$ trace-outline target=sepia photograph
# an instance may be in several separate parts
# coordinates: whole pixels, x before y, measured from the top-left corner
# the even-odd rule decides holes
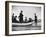
[[[46,28],[44,27],[46,25],[44,24],[44,20],[46,20],[44,19],[45,16],[44,16],[44,3],[33,3],[33,2],[9,2],[9,3],[7,3],[8,5],[7,6],[8,6],[8,9],[7,10],[9,11],[9,25],[8,26],[9,28],[8,29],[10,29],[8,30],[9,32],[8,34],[13,34],[13,35],[16,34],[16,35],[19,35],[20,34],[21,35],[21,34],[35,34],[36,33],[36,34],[39,34],[39,33],[44,33],[44,29]],[[9,10],[8,10],[9,9]],[[7,21],[8,21],[8,20]]]

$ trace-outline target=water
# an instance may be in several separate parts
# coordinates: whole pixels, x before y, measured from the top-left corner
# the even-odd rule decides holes
[[[19,31],[30,30],[41,30],[41,23],[39,22],[40,23],[35,24],[37,23],[33,23],[32,25],[24,26],[12,26],[12,31]]]

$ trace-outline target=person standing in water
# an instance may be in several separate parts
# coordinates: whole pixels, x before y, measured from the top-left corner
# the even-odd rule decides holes
[[[35,24],[37,27],[37,17],[35,12]]]

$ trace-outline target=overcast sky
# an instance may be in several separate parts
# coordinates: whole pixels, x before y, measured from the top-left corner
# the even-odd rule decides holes
[[[12,13],[14,13],[14,16],[19,16],[19,15],[22,9],[23,13],[24,17],[30,18],[29,17],[33,19],[34,19],[34,13],[36,13],[38,19],[40,19],[41,15],[41,7],[37,7],[31,6],[17,6],[13,5],[12,8]]]

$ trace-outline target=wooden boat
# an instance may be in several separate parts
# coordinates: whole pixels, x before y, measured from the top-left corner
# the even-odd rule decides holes
[[[28,22],[30,23],[12,23],[12,25],[30,25],[34,23],[32,22]]]

